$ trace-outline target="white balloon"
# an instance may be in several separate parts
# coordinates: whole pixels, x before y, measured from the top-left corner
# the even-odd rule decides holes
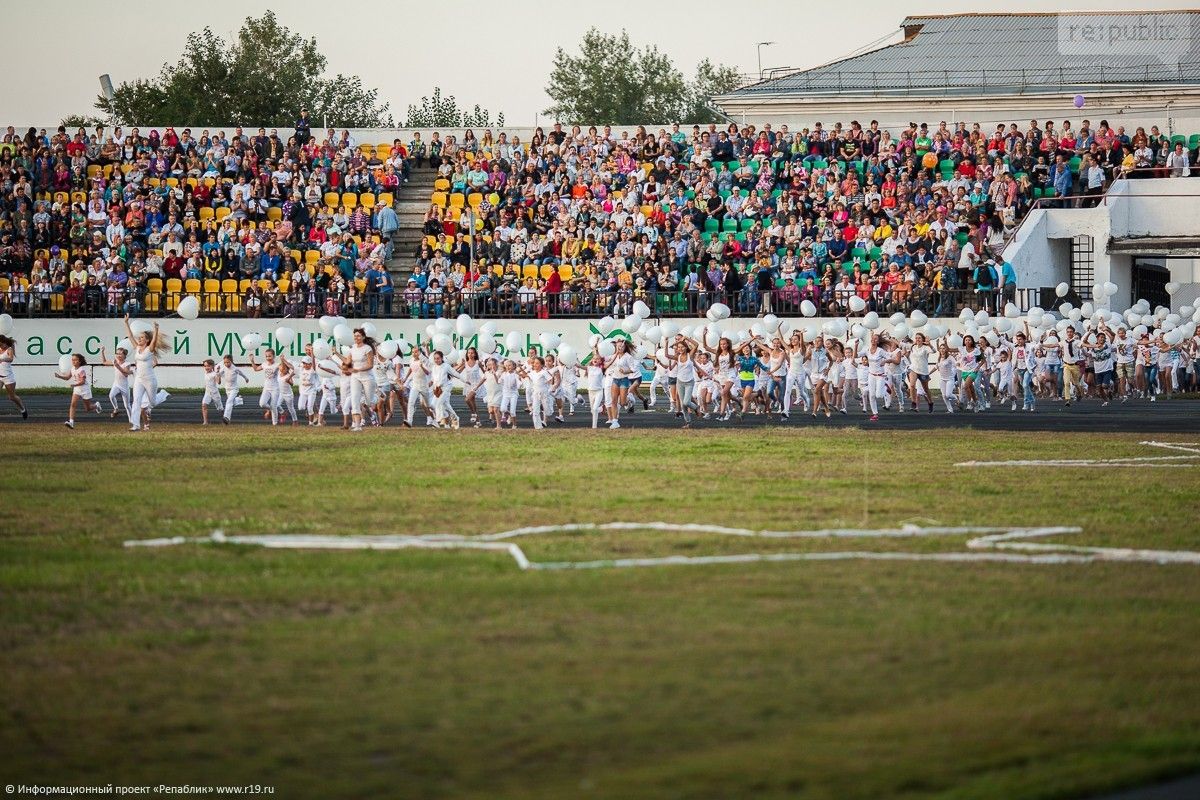
[[[706,345],[713,348],[717,347],[722,334],[720,327],[714,323],[705,328],[704,339]]]
[[[737,331],[734,336],[735,344],[741,345],[740,344],[749,340],[749,334],[745,331]]]
[[[378,355],[385,359],[389,360],[398,354],[399,344],[396,340],[386,340],[378,344],[376,350]]]
[[[762,324],[766,333],[773,333],[777,331],[779,326],[779,319],[775,314],[767,313],[762,320]]]
[[[484,337],[481,331],[477,344],[477,351],[482,356],[490,355],[495,352],[497,346],[494,336],[490,336]]]
[[[1072,322],[1076,322],[1080,321],[1083,316],[1082,309],[1072,308],[1067,315]]]
[[[14,328],[14,324],[12,316],[6,313],[0,314],[0,335],[4,335],[7,336],[11,334]]]
[[[451,321],[441,317],[439,317],[433,323],[436,333],[445,334],[451,334],[454,330],[454,325]]]
[[[322,332],[327,336],[331,336],[337,323],[335,318],[331,316],[326,315],[319,318],[318,323]]]
[[[651,312],[647,304],[641,300],[636,300],[633,306],[633,313],[645,319],[649,318],[651,316]]]
[[[863,318],[862,323],[867,330],[875,330],[879,328],[880,324],[880,320],[877,312],[871,311],[866,314]]]
[[[817,310],[815,306],[810,300],[806,299],[801,302],[800,309],[803,316],[807,318],[815,317]]]
[[[914,329],[918,329],[924,327],[928,322],[928,318],[926,314],[919,310],[914,310],[909,317],[909,325]]]
[[[569,367],[574,365],[577,361],[577,355],[574,349],[569,345],[564,344],[558,347],[557,354],[559,361],[564,365]]]
[[[1014,303],[1010,302],[1004,306],[1004,316],[1009,319],[1015,319],[1020,317],[1020,312],[1017,306]]]
[[[328,359],[332,352],[332,349],[328,343],[319,339],[318,341],[313,342],[312,347],[314,357],[319,361],[326,359]]]
[[[1084,302],[1079,309],[1082,316],[1091,318],[1095,313],[1095,307],[1093,303],[1089,302]]]
[[[1000,338],[998,334],[994,331],[989,331],[983,337],[994,347],[999,344]]]
[[[129,325],[136,337],[143,333],[150,333],[153,329],[153,324],[144,320],[138,319],[130,321]]]
[[[710,318],[714,321],[721,321],[727,319],[731,316],[731,310],[728,305],[721,303],[714,303],[709,310]]]
[[[837,338],[844,338],[847,332],[847,324],[844,320],[836,319],[831,321],[830,326],[830,334]]]
[[[279,348],[288,348],[295,342],[297,334],[295,330],[289,327],[281,326],[274,331],[274,340]]]
[[[635,333],[641,326],[643,322],[643,318],[636,314],[632,314],[626,317],[625,317],[620,326],[622,330],[629,334]]]
[[[463,338],[468,338],[476,334],[477,328],[475,321],[467,314],[463,313],[458,316],[455,323],[455,328],[458,335]]]
[[[256,351],[262,343],[261,335],[257,333],[251,333],[241,337],[241,345],[244,350],[249,351]]]
[[[1103,284],[1103,292],[1105,296],[1110,297],[1114,296],[1119,292],[1119,287],[1114,283],[1110,281]]]
[[[124,350],[127,354],[133,352],[133,346],[129,338],[125,337],[120,340],[116,345],[116,349]]]
[[[909,336],[911,332],[909,327],[906,323],[902,322],[893,326],[893,334],[898,339],[904,339]]]
[[[505,347],[508,351],[519,352],[526,342],[525,336],[517,331],[510,331],[505,338]]]
[[[604,340],[599,343],[597,350],[602,358],[608,359],[615,355],[615,344],[610,340]]]
[[[598,332],[603,336],[607,336],[615,328],[616,322],[611,316],[605,316],[598,321],[595,326]]]
[[[426,326],[424,330],[425,338],[428,339],[432,339],[432,337],[438,333],[436,327],[431,323]]]
[[[1062,282],[1056,286],[1055,292],[1057,297],[1065,297],[1068,293],[1070,288],[1068,283]]]
[[[750,328],[750,332],[752,336],[760,337],[764,336],[765,332],[764,327],[761,322],[754,322]]]
[[[478,333],[481,339],[484,338],[491,338],[496,332],[496,323],[490,320],[479,326]]]
[[[193,320],[197,319],[200,313],[200,308],[199,299],[195,296],[189,295],[180,300],[175,310],[182,319]]]
[[[548,332],[544,332],[539,335],[539,341],[544,351],[551,351],[557,348],[561,341],[561,337],[557,334]]]
[[[336,342],[340,345],[350,345],[353,341],[353,331],[346,323],[340,323],[334,327],[333,335]]]
[[[1028,315],[1031,321],[1036,320],[1040,320],[1043,316],[1045,312],[1042,308],[1035,306],[1029,310]]]
[[[904,312],[895,312],[890,316],[888,321],[890,325],[895,326],[904,322],[906,318]]]
[[[923,332],[926,335],[931,339],[938,339],[944,334],[944,330],[940,325],[929,323],[924,327]]]
[[[965,322],[965,321],[974,319],[974,312],[969,308],[965,308],[959,313],[959,318]]]
[[[318,361],[318,366],[326,370],[339,373],[340,367],[337,363],[330,359],[326,358]]]
[[[652,343],[657,344],[662,340],[662,332],[660,327],[652,325],[642,329],[641,334],[644,339]]]
[[[957,334],[953,334],[949,337],[948,346],[952,349],[957,349],[962,347],[963,343],[963,337]]]
[[[453,341],[450,335],[446,333],[437,333],[434,337],[432,341],[433,350],[440,351],[445,355],[449,353],[453,348]]]
[[[362,325],[355,326],[363,330],[364,336],[372,338],[376,337],[377,330],[376,326],[368,321],[361,324]]]
[[[684,326],[679,330],[680,335],[685,338],[692,338],[693,334],[692,326]]]
[[[73,368],[72,354],[65,354],[60,357],[58,363],[58,371],[61,373],[71,373]]]
[[[865,299],[856,295],[852,295],[849,299],[849,308],[852,313],[859,313],[865,310],[867,306],[867,303]]]
[[[661,327],[663,339],[664,338],[669,341],[674,339],[679,332],[679,326],[673,322],[669,321],[663,323]]]
[[[1132,333],[1134,336],[1139,338],[1149,332],[1146,326],[1139,324],[1133,328]]]
[[[1011,320],[1007,318],[1001,318],[996,320],[993,327],[995,331],[1002,334],[1007,332],[1012,329],[1013,324]]]
[[[1072,304],[1068,303],[1064,303],[1059,306],[1058,310],[1059,314],[1063,317],[1067,317],[1073,308]]]
[[[1181,287],[1181,283],[1172,281],[1173,282],[1167,282],[1164,287],[1165,291],[1170,295],[1173,295],[1178,292]]]

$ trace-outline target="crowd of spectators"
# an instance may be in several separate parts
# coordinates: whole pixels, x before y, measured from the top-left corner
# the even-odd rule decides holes
[[[963,304],[987,309],[1015,296],[1017,275],[1000,257],[1005,241],[1034,203],[1087,204],[1117,179],[1189,174],[1200,136],[1169,138],[1156,126],[1131,132],[1085,119],[1079,123],[1030,120],[1028,125],[913,124],[895,132],[857,122],[792,130],[786,125],[735,125],[613,132],[611,127],[537,129],[528,143],[506,132],[412,139],[408,147],[415,165],[431,165],[439,172],[413,274],[403,292],[408,309],[423,316],[466,308],[473,312],[535,315],[619,313],[641,298],[659,313],[701,311],[718,299],[740,312],[794,311],[807,299],[823,314],[845,314],[855,293],[875,311],[919,310],[951,315]]]
[[[370,280],[372,295],[392,291],[386,264],[398,224],[392,197],[408,176],[406,149],[399,139],[386,144],[358,143],[347,130],[313,134],[306,113],[300,114],[294,132],[232,130],[201,133],[97,127],[91,133],[81,127],[72,134],[62,127],[52,134],[30,128],[23,136],[10,126],[0,142],[0,306],[16,313],[60,313],[82,315],[166,312],[173,308],[181,292],[203,295],[209,312],[282,313],[289,303],[298,308],[317,297],[329,307],[358,303]]]
[[[873,310],[954,314],[962,304],[989,308],[1015,296],[1017,277],[1000,256],[1004,243],[1034,202],[1090,204],[1114,179],[1190,175],[1200,139],[1098,124],[1030,120],[1029,125],[912,124],[895,132],[856,122],[808,128],[738,125],[613,132],[610,127],[537,129],[528,142],[506,132],[420,137],[379,144],[358,143],[347,130],[314,135],[305,112],[284,140],[276,130],[201,133],[113,128],[6,131],[0,144],[0,306],[15,313],[88,315],[169,312],[183,292],[202,295],[205,312],[256,315],[537,315],[620,313],[642,298],[658,313],[694,313],[720,300],[739,313],[794,312],[806,300],[824,314],[845,314],[855,294]],[[410,276],[396,283],[387,267],[399,221],[391,201],[412,167],[436,169],[437,181]]]

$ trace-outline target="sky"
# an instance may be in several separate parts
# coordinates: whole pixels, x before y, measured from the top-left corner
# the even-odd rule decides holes
[[[207,27],[230,37],[245,17],[273,8],[283,24],[304,36],[315,36],[332,73],[357,74],[389,104],[397,124],[402,124],[407,106],[439,86],[467,109],[479,104],[515,127],[545,122],[544,109],[551,103],[544,90],[557,45],[572,51],[590,26],[612,34],[625,27],[636,45],[657,44],[689,78],[701,58],[734,66],[747,75],[758,73],[756,42],[776,41],[762,48],[762,67],[808,68],[849,55],[877,40],[896,41],[904,14],[1051,10],[1036,0],[984,0],[972,3],[939,0],[922,5],[860,0],[844,20],[826,16],[833,6],[798,0],[656,2],[652,0],[607,0],[597,3],[510,0],[503,3],[457,0],[446,4],[408,0],[341,4],[327,0],[205,0],[201,2],[111,3],[77,0],[31,3],[0,0],[0,8],[11,25],[4,52],[9,69],[0,85],[0,124],[52,126],[69,114],[92,114],[101,74],[109,73],[114,83],[155,76],[164,62],[175,63],[189,32]],[[1092,10],[1189,8],[1198,0],[1156,2],[1152,0],[1064,0],[1056,10]],[[449,58],[447,43],[454,42],[460,54]],[[471,53],[471,42],[481,43],[480,53]]]

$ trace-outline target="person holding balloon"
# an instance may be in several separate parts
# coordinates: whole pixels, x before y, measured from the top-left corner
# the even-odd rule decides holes
[[[264,382],[259,401],[260,408],[264,409],[263,417],[270,418],[272,426],[277,426],[279,422],[280,400],[281,391],[280,382],[280,373],[284,360],[281,355],[277,360],[275,350],[267,347],[264,354],[264,361],[260,363],[256,362],[253,353],[250,353],[250,366],[253,371],[263,373]]]
[[[360,432],[364,429],[363,420],[363,407],[374,405],[377,391],[374,378],[375,349],[378,343],[368,335],[363,327],[353,329],[353,344],[349,348],[348,354],[334,353],[334,357],[342,363],[344,375],[348,371],[350,382],[350,389],[348,403],[351,422],[350,431]]]
[[[86,369],[86,358],[82,355],[77,353],[69,356],[64,356],[60,363],[60,371],[55,371],[54,376],[67,381],[72,390],[67,419],[63,425],[73,430],[75,426],[75,414],[77,403],[82,401],[85,410],[90,410],[97,414],[101,414],[102,408],[101,402],[93,400]]]
[[[20,411],[23,419],[28,419],[28,412],[21,399],[16,393],[16,379],[13,364],[15,353],[15,340],[5,333],[0,333],[0,383],[4,388],[9,399]],[[11,318],[8,318],[8,324],[11,325]]]

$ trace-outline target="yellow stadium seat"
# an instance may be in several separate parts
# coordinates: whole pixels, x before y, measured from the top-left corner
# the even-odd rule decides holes
[[[269,290],[272,285],[272,281],[266,278],[257,280],[257,285],[264,291]]]
[[[484,199],[482,193],[472,193],[467,196],[467,202],[473,209],[477,209],[482,203]]]
[[[164,287],[163,280],[158,278],[152,278],[147,280],[146,286],[149,293],[161,294]]]
[[[0,294],[5,294],[9,291],[10,287],[10,282],[8,278],[4,277],[0,277]]]
[[[282,220],[283,216],[282,209],[281,207],[269,207],[267,211],[267,216],[268,220],[277,221]]]
[[[354,282],[356,288],[361,295],[366,289],[366,280],[362,278],[356,278]]]
[[[339,195],[334,192],[327,192],[324,196],[325,205],[335,208],[339,205]]]
[[[431,199],[432,204],[437,206],[440,208],[445,208],[447,204],[447,195],[443,192],[434,192]]]
[[[217,182],[215,178],[210,177],[202,179],[205,185],[210,188],[214,188]]]
[[[376,146],[375,155],[381,160],[385,160],[390,157],[392,144],[381,144]]]
[[[502,265],[494,265],[492,268],[492,272],[498,277],[503,277],[505,270]]]
[[[102,175],[103,171],[101,166],[97,164],[88,165],[86,172],[87,176],[90,180],[94,180]]]
[[[434,181],[434,190],[444,192],[450,190],[450,180],[443,178],[439,178]]]
[[[171,177],[166,179],[167,185],[172,188],[176,188],[179,186],[179,182],[178,178]]]
[[[377,202],[382,203],[387,206],[391,206],[394,205],[394,195],[390,192],[379,193],[377,198]]]
[[[360,204],[365,208],[370,209],[374,208],[376,201],[376,197],[373,193],[367,192],[359,195],[358,199]]]
[[[70,204],[70,193],[61,191],[55,193],[53,197],[54,202],[66,205]]]
[[[239,287],[238,291],[243,294],[247,292],[251,287],[254,282],[249,279],[241,279],[239,282]]]
[[[358,194],[348,192],[342,195],[341,199],[343,204],[347,210],[354,208],[358,206]]]
[[[310,278],[315,276],[315,264],[309,263],[305,265],[305,270]]]
[[[462,208],[465,204],[465,196],[460,193],[454,193],[449,196],[449,205],[453,208]]]
[[[427,244],[431,247],[437,247],[437,237],[434,235],[426,235],[425,240]]]
[[[186,184],[194,189],[199,185],[199,180],[198,178],[190,176],[186,178]]]
[[[62,311],[64,308],[64,296],[60,293],[55,292],[50,296],[50,305],[52,311]]]
[[[464,153],[467,163],[473,164],[475,160],[475,153],[468,151]]]
[[[306,263],[314,263],[318,261],[320,257],[320,252],[317,250],[307,250],[304,257]]]
[[[573,279],[573,266],[569,264],[564,264],[559,266],[559,273],[561,278],[564,282]]]
[[[156,177],[152,177],[147,179],[147,184],[153,188],[159,188],[162,184],[162,180]]]
[[[215,214],[215,219],[219,222],[224,220],[231,212],[231,208],[223,206],[216,209]]]
[[[220,291],[225,294],[236,294],[239,290],[238,280],[234,279],[223,279],[220,284]]]
[[[86,193],[81,191],[76,191],[71,194],[71,203],[86,203],[88,198]]]
[[[181,280],[177,279],[168,279],[166,283],[166,291],[165,306],[167,310],[174,311],[177,306],[180,296],[183,291],[183,284]]]
[[[203,221],[215,218],[215,212],[213,208],[206,206],[204,206],[199,209],[199,219]]]
[[[548,264],[544,264],[540,266],[540,277],[543,279],[548,279],[550,276],[553,270],[552,266]]]
[[[216,279],[205,279],[203,284],[205,294],[203,300],[203,307],[206,312],[216,312],[220,311],[220,290],[221,282]]]
[[[276,283],[278,288],[281,293],[286,293],[290,288],[290,279],[280,278]]]
[[[199,294],[201,292],[202,286],[200,279],[187,279],[184,283],[184,292],[189,295]]]
[[[225,311],[232,313],[239,313],[242,309],[242,298],[240,294],[232,293],[225,296]]]
[[[207,294],[212,293],[217,293],[221,290],[220,285],[220,279],[206,278],[203,281],[203,292]]]
[[[538,269],[537,265],[530,264],[522,267],[522,278],[538,278]]]

